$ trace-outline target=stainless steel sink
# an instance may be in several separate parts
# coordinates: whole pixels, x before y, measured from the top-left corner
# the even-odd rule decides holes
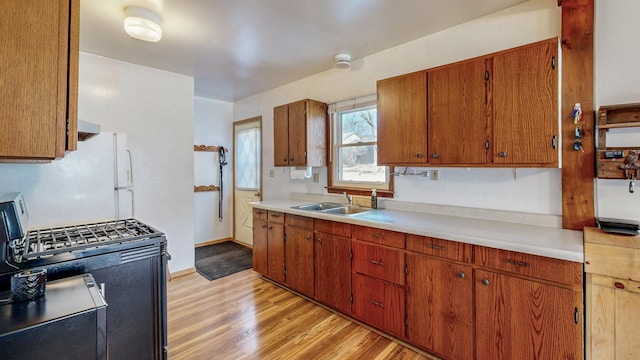
[[[291,208],[310,211],[323,211],[342,207],[345,205],[338,203],[322,202],[324,203],[317,203],[295,206]]]
[[[352,215],[373,210],[368,208],[363,208],[359,206],[341,204],[337,203],[324,202],[322,203],[317,203],[294,206],[291,208],[296,209],[309,211],[320,212],[329,214],[344,215]]]
[[[324,211],[323,210],[324,213],[333,214],[351,215],[366,212],[373,210],[369,208],[365,208],[357,206],[344,206],[342,207],[336,208]]]

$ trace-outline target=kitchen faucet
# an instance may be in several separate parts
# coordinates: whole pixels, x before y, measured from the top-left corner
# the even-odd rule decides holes
[[[343,192],[343,195],[347,198],[349,206],[350,205],[352,205],[352,195],[348,195],[347,192]]]

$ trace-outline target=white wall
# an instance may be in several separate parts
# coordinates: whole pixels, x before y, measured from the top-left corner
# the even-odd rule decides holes
[[[288,180],[288,170],[276,168],[274,177],[269,177],[269,170],[273,168],[273,107],[279,105],[306,98],[330,102],[376,93],[376,80],[436,66],[558,36],[561,29],[561,11],[556,0],[532,0],[525,3],[367,57],[353,61],[351,71],[330,70],[236,102],[234,106],[234,120],[262,115],[263,121],[264,200],[287,197],[292,192],[326,194],[326,168],[313,170],[320,173],[322,182],[315,184],[308,180]],[[402,201],[441,204],[557,215],[561,214],[561,171],[557,169],[440,169],[440,181],[433,181],[420,177],[395,178],[395,199]]]
[[[167,233],[168,249],[172,257],[169,265],[172,272],[194,267],[193,177],[193,78],[186,76],[89,54],[81,53],[79,73],[79,99],[78,112],[80,118],[101,124],[103,131],[126,132],[128,149],[132,152],[135,189],[135,217]]]
[[[219,192],[200,192],[194,194],[194,211],[195,243],[199,243],[232,237],[233,212],[232,191],[232,155],[230,151],[225,157],[229,165],[223,166],[223,222],[218,221],[218,210]],[[222,146],[230,150],[232,149],[233,103],[219,101],[195,96],[194,109],[194,145],[207,145]],[[194,166],[194,185],[219,185],[219,170],[218,153],[206,152],[193,152]]]
[[[22,191],[31,213],[30,228],[88,222],[114,218],[112,135],[106,132],[126,132],[133,159],[135,191],[135,217],[165,232],[168,240],[168,249],[172,257],[170,264],[171,272],[194,267],[193,179],[193,78],[88,54],[80,53],[78,117],[102,125],[103,134],[79,144],[76,152],[67,153],[64,159],[54,161],[50,164],[0,164],[0,192]]]
[[[595,87],[596,93],[595,102],[597,110],[600,106],[640,102],[640,42],[636,39],[640,33],[640,25],[637,20],[637,14],[640,14],[640,2],[636,0],[596,0],[595,49]],[[628,182],[624,180],[609,180],[597,179],[597,216],[619,218],[640,221],[640,185],[635,194],[628,193]],[[617,146],[640,147],[640,129],[610,130],[607,136],[607,146]]]

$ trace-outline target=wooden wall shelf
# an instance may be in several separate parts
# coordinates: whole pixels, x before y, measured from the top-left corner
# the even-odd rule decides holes
[[[194,186],[194,192],[204,192],[215,191],[219,191],[219,187],[214,185],[203,185],[199,186]]]
[[[624,160],[631,150],[640,153],[640,147],[608,147],[606,144],[606,139],[609,129],[614,129],[640,127],[640,103],[625,104],[605,106],[600,107],[598,114],[598,138],[596,162],[597,163],[596,174],[597,178],[610,179],[619,179],[628,180],[624,168]],[[605,156],[614,152],[618,152],[618,156],[614,158]]]
[[[221,147],[217,146],[199,145],[194,145],[194,151],[216,152],[218,152]],[[230,151],[226,148],[224,148],[224,151],[226,152]]]

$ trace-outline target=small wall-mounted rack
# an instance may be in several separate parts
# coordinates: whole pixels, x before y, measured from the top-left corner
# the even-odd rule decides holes
[[[199,152],[213,152],[217,153],[221,147],[224,151],[226,154],[229,150],[226,148],[218,146],[200,145],[194,145],[194,151]],[[218,191],[221,189],[217,186],[213,185],[200,185],[198,186],[194,186],[194,192],[201,192]]]
[[[598,137],[597,156],[596,160],[597,164],[597,177],[605,179],[617,179],[630,180],[630,170],[635,170],[636,165],[632,164],[625,164],[625,160],[631,151],[640,153],[640,147],[607,147],[606,142],[607,132],[612,129],[640,127],[640,103],[605,106],[600,107],[598,115]],[[640,175],[639,170],[637,175]]]

